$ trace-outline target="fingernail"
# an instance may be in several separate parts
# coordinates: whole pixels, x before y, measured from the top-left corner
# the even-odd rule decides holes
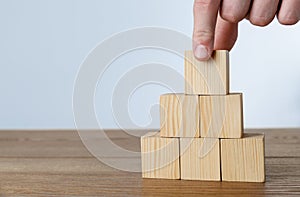
[[[207,60],[209,58],[208,51],[206,47],[202,45],[198,45],[195,49],[194,54],[197,59],[203,60]]]

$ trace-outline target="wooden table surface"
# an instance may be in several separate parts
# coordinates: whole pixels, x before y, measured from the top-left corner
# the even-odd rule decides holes
[[[266,137],[266,183],[245,183],[223,182],[214,182],[171,180],[142,179],[140,173],[132,173],[119,171],[103,164],[91,155],[84,146],[75,130],[35,130],[17,131],[19,130],[0,131],[0,196],[120,196],[197,196],[201,195],[242,196],[290,196],[288,195],[300,196],[300,129],[261,129],[257,130],[248,130],[245,132],[252,132],[265,133]],[[110,137],[113,142],[125,148],[138,151],[140,147],[139,138],[127,135],[120,131],[112,131],[105,131]]]

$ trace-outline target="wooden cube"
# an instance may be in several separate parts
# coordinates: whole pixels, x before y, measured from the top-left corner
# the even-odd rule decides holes
[[[215,138],[180,138],[180,151],[181,157],[180,155],[181,171],[181,179],[192,180],[200,180],[217,181],[221,181],[220,168],[220,152],[219,139]]]
[[[199,126],[200,128],[199,121],[199,103],[198,105],[199,100],[197,95],[172,94],[164,94],[166,95],[161,95],[160,100],[160,111],[161,137],[200,137]]]
[[[243,134],[243,109],[242,94],[236,93],[237,94],[232,94],[221,96],[199,96],[200,118],[200,133],[201,137],[227,138],[241,138]]]
[[[179,153],[179,138],[164,138],[160,137],[159,132],[151,132],[141,137],[141,145],[142,167],[142,178],[151,178],[172,179],[180,179]]]
[[[264,182],[265,180],[264,150],[264,134],[245,134],[244,138],[240,139],[221,139],[221,161],[222,181],[230,181],[253,182]]]
[[[207,61],[198,61],[194,56],[192,51],[186,51],[185,54],[185,94],[212,95],[225,95],[229,93],[229,55],[228,51],[224,50],[218,50],[213,52],[212,57]]]

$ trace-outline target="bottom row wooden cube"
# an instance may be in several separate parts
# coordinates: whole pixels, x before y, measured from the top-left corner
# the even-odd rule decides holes
[[[221,180],[220,171],[220,156],[219,139],[215,138],[180,138],[180,152],[181,156],[180,157],[181,179],[190,180],[202,180],[219,181]]]
[[[265,174],[264,151],[264,134],[245,134],[244,138],[238,139],[221,139],[221,162],[222,180],[225,181],[255,182],[265,182]]]
[[[170,138],[160,137],[159,132],[151,132],[141,138],[142,166],[142,176],[145,178],[183,179],[188,180],[231,181],[252,182],[265,182],[264,152],[264,134],[245,134],[244,138],[236,139],[226,139],[204,138]]]
[[[168,138],[160,137],[159,132],[150,132],[143,136],[142,135],[141,141],[141,145],[142,167],[142,177],[147,178],[152,178],[173,179],[180,179],[179,153],[179,138]]]

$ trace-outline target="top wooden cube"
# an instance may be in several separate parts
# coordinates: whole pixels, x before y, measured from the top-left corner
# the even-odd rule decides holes
[[[185,94],[202,95],[225,95],[229,94],[229,55],[228,51],[224,50],[217,50],[213,52],[213,53],[211,58],[207,61],[198,61],[194,56],[192,51],[186,51],[185,54]]]

